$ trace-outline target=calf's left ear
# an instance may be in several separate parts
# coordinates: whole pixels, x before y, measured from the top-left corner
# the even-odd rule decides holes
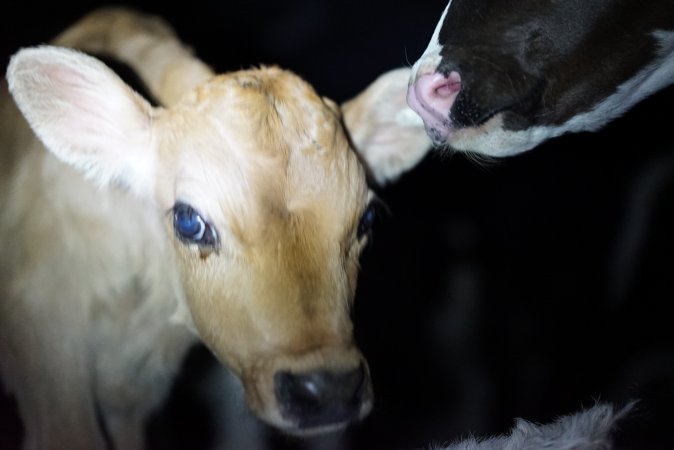
[[[361,156],[375,180],[380,184],[394,181],[403,173],[417,165],[430,150],[432,145],[420,117],[409,108],[406,101],[407,89],[411,68],[400,68],[385,73],[378,78],[359,95],[341,105],[345,125],[358,152]]]

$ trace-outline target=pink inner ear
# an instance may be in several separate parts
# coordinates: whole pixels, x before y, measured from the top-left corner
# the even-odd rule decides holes
[[[17,55],[9,79],[18,105],[35,132],[50,151],[63,161],[78,169],[86,176],[102,185],[108,184],[113,181],[125,184],[144,195],[151,192],[151,181],[152,150],[150,146],[151,107],[137,96],[108,68],[101,62],[76,51],[53,47],[42,47],[35,49],[28,49]]]
[[[136,138],[135,132],[145,129],[146,119],[143,113],[147,112],[121,81],[101,63],[92,60],[90,66],[80,68],[67,64],[50,64],[45,67],[46,77],[52,81],[45,89],[45,95],[53,95],[62,102],[62,113],[75,131],[87,134],[93,139],[99,141],[101,146],[105,146],[105,140],[112,142]]]
[[[62,64],[55,64],[44,64],[44,71],[49,79],[56,81],[65,86],[70,86],[72,87],[90,84],[80,71],[73,70],[70,66]]]
[[[43,109],[47,117],[52,117],[59,122],[68,121],[71,127],[73,123],[90,124],[78,129],[82,131],[92,132],[99,127],[93,124],[99,121],[104,121],[100,115],[100,108],[98,104],[103,97],[106,86],[103,79],[99,80],[92,80],[84,71],[72,66],[73,62],[45,62],[36,59],[24,62],[25,65],[31,64],[31,72],[38,75],[27,78],[25,87],[39,97],[39,102],[33,108]]]

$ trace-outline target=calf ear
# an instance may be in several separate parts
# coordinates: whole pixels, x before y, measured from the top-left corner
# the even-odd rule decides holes
[[[153,110],[147,102],[129,88],[123,81],[101,62],[75,50],[57,47],[43,46],[21,50],[12,57],[7,72],[8,85],[17,105],[37,135],[48,149],[59,158],[79,170],[99,185],[106,185],[114,182],[130,188],[142,195],[150,195],[153,183],[154,153],[151,149],[151,126]]]
[[[421,119],[407,106],[406,99],[407,88],[411,69],[401,68],[383,74],[358,96],[342,104],[342,110],[346,127],[357,150],[361,155],[376,181],[381,184],[393,181],[403,173],[418,164],[431,148],[431,142],[426,133]]]

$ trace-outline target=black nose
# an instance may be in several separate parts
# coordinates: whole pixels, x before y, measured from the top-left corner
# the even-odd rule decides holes
[[[371,399],[368,377],[365,366],[361,365],[353,370],[335,372],[326,370],[321,370],[297,374],[288,372],[277,372],[274,377],[276,397],[284,417],[297,423],[300,428],[307,428],[343,424],[359,418],[363,412],[367,412]]]

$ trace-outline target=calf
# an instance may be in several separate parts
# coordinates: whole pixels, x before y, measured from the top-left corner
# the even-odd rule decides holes
[[[209,67],[194,57],[163,21],[123,9],[97,10],[57,38],[54,45],[23,49],[12,57],[0,94],[0,375],[17,399],[25,430],[25,449],[134,449],[143,447],[143,420],[161,402],[188,348],[200,339],[241,379],[250,409],[264,421],[288,433],[305,434],[340,428],[369,414],[373,399],[367,363],[354,343],[349,311],[354,296],[360,252],[368,239],[373,219],[373,195],[366,182],[365,160],[378,180],[412,165],[429,144],[420,122],[404,103],[409,70],[402,69],[383,76],[361,96],[340,108],[291,72],[269,67],[216,76]],[[153,107],[99,60],[63,46],[108,53],[133,67],[164,107]],[[397,147],[418,149],[401,159]],[[352,137],[346,134],[343,121],[352,126]]]
[[[427,130],[435,145],[497,157],[517,154],[531,149],[548,139],[565,133],[596,130],[622,114],[642,99],[674,82],[674,6],[670,0],[654,0],[645,4],[636,0],[586,0],[558,1],[552,0],[505,2],[494,0],[450,0],[425,52],[414,65],[408,93],[408,104],[423,118]]]

